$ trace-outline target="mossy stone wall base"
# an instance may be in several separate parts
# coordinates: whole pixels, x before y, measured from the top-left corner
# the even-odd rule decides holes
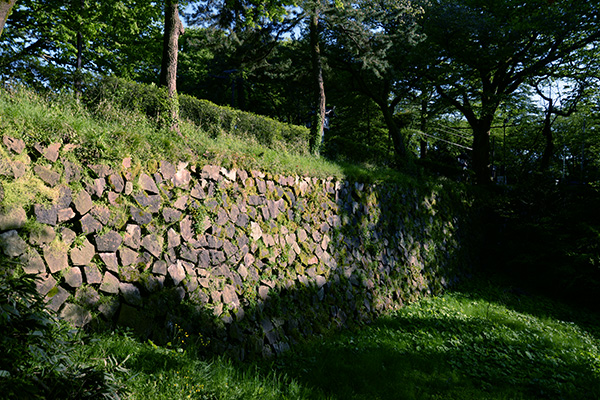
[[[20,259],[26,271],[42,275],[38,290],[47,297],[48,305],[77,326],[129,326],[154,340],[170,341],[175,323],[210,340],[210,350],[230,353],[239,358],[280,353],[301,339],[335,329],[369,321],[386,310],[395,309],[424,295],[437,293],[463,276],[471,262],[469,244],[475,231],[470,200],[450,188],[428,185],[366,184],[308,177],[273,175],[263,171],[227,170],[216,165],[139,160],[139,165],[127,158],[117,167],[102,164],[85,167],[76,164],[69,148],[56,143],[40,144],[28,149],[18,140],[4,136],[1,152],[3,188],[37,178],[54,196],[29,204],[4,204],[0,212],[0,249],[6,256]]]

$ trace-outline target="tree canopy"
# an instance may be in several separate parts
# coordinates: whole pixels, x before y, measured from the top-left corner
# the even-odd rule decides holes
[[[506,173],[506,163],[514,163],[513,173],[522,168],[534,169],[548,175],[557,175],[557,166],[565,160],[568,132],[586,120],[588,136],[595,120],[592,116],[597,99],[599,20],[600,5],[590,1],[544,0],[411,0],[374,2],[359,0],[313,1],[273,0],[211,0],[161,3],[138,0],[99,1],[95,0],[20,0],[13,6],[0,39],[0,61],[2,80],[27,84],[41,90],[78,90],[84,82],[103,76],[116,76],[146,83],[176,82],[179,91],[224,105],[315,128],[315,138],[323,136],[323,155],[335,159],[352,159],[399,166],[416,161],[427,168],[441,163],[459,169],[467,165],[478,183],[489,183],[496,175]],[[179,56],[168,80],[163,60],[168,4],[180,5],[175,16],[185,22],[186,33],[171,41]],[[562,95],[549,96],[548,85],[560,86]],[[0,16],[6,15],[4,4]]]

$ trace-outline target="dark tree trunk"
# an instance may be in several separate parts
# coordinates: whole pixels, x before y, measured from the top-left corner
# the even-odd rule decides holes
[[[394,119],[393,110],[385,103],[378,103],[383,115],[388,131],[393,143],[396,162],[398,164],[402,163],[405,159],[406,155],[406,149],[403,136],[401,130]]]
[[[80,29],[77,33],[77,41],[76,45],[77,49],[75,70],[74,81],[74,86],[76,95],[80,97],[82,90],[82,77],[83,55],[83,35]],[[80,0],[79,5],[81,14],[83,13],[85,5],[84,0]]]
[[[427,127],[427,122],[428,104],[427,100],[422,100],[421,104],[420,127],[421,132],[426,133]],[[425,139],[421,136],[420,143],[420,158],[424,160],[427,156],[427,143]]]
[[[542,156],[541,161],[540,167],[542,172],[547,172],[550,167],[550,162],[552,158],[554,152],[554,148],[551,125],[552,126],[553,100],[549,98],[549,105],[546,114],[543,127],[542,133],[545,140],[545,144]]]
[[[163,51],[160,78],[160,85],[167,88],[170,113],[170,129],[180,134],[179,127],[178,107],[176,83],[177,79],[178,49],[178,37],[184,33],[184,29],[179,17],[178,4],[177,0],[165,0],[165,17],[164,30]]]
[[[478,120],[471,124],[473,131],[473,170],[475,174],[475,183],[479,185],[483,185],[492,183],[491,165],[490,156],[490,134],[492,121],[493,117],[489,118],[483,118]]]
[[[322,70],[322,63],[319,39],[319,4],[316,3],[310,22],[310,42],[311,50],[312,72],[314,103],[316,108],[311,125],[311,132],[309,145],[311,153],[318,154],[323,139],[325,119],[326,115],[326,102],[324,82]]]
[[[0,0],[0,36],[2,32],[7,19],[16,1],[17,0]]]

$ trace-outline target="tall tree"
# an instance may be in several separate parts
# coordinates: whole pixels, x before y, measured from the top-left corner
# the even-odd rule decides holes
[[[378,106],[381,112],[393,144],[397,163],[403,163],[407,155],[407,146],[400,122],[396,116],[398,106],[417,85],[420,80],[413,67],[414,47],[422,38],[416,22],[421,17],[423,10],[408,0],[397,1],[387,0],[376,2],[361,0],[342,8],[338,8],[336,13],[329,17],[327,41],[330,45],[329,51],[332,65],[337,69],[345,71],[351,75],[351,88],[371,98]]]
[[[0,35],[1,35],[4,28],[5,23],[12,9],[12,8],[16,2],[16,0],[2,0],[4,1],[0,1]]]
[[[325,86],[323,76],[323,70],[320,40],[320,24],[321,0],[314,0],[310,12],[309,32],[311,55],[311,77],[313,89],[313,96],[315,109],[311,123],[311,132],[309,144],[312,153],[319,154],[320,148],[323,138],[326,114],[326,103]]]
[[[163,50],[160,79],[160,85],[167,88],[170,113],[170,129],[180,134],[179,125],[177,91],[177,71],[179,38],[184,32],[184,28],[179,16],[178,0],[165,0],[164,11],[164,27]]]
[[[527,80],[538,75],[549,65],[559,63],[579,49],[586,47],[600,38],[598,26],[600,6],[597,2],[586,1],[574,2],[566,0],[549,1],[545,0],[432,0],[427,7],[423,25],[427,38],[424,46],[435,50],[436,58],[430,63],[438,93],[464,115],[473,131],[473,167],[477,183],[483,184],[491,182],[490,141],[491,126],[500,104]]]
[[[90,0],[71,0],[67,2],[58,0],[19,0],[8,20],[0,42],[0,75],[5,79],[11,78],[34,86],[58,88],[71,87],[76,80],[83,82],[88,74],[111,75],[150,82],[157,80],[160,55],[160,40],[162,33],[162,9],[145,0],[116,0],[112,1]]]

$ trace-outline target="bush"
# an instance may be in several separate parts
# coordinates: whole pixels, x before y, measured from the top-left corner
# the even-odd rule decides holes
[[[188,95],[179,95],[179,114],[181,119],[190,121],[214,138],[222,134],[230,134],[237,137],[254,139],[260,144],[276,150],[285,151],[300,154],[308,154],[308,146],[309,130],[305,127],[283,123],[269,118],[217,105],[206,100],[198,99]],[[122,109],[143,113],[160,128],[166,126],[170,115],[166,89],[153,85],[141,84],[112,77],[105,77],[87,87],[84,94],[84,101],[93,108],[97,108],[106,101]]]
[[[0,349],[0,391],[6,398],[33,399],[81,399],[118,398],[116,386],[112,374],[93,365],[87,365],[76,361],[76,346],[80,346],[81,333],[73,330],[64,322],[59,321],[57,317],[45,307],[45,302],[36,289],[36,282],[40,276],[20,273],[18,266],[0,257]]]

